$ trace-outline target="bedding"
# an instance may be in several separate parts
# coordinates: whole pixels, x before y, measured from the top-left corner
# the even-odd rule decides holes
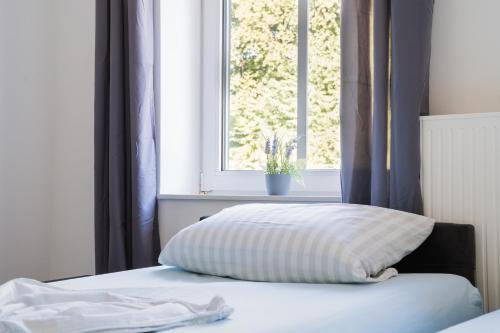
[[[154,267],[143,269],[58,282],[53,284],[61,287],[79,290],[100,288],[117,292],[134,289],[130,296],[153,297],[170,297],[193,303],[206,303],[215,295],[221,295],[228,304],[234,308],[234,312],[228,319],[210,324],[176,328],[167,332],[178,333],[302,333],[306,332],[325,333],[337,332],[350,333],[364,332],[403,333],[417,333],[434,332],[478,316],[482,313],[482,302],[478,291],[463,277],[446,274],[401,274],[384,282],[373,284],[326,284],[272,283],[243,281],[220,277],[203,275],[188,272],[172,267]]]
[[[432,231],[434,220],[430,218],[395,210],[371,206],[327,203],[323,204],[249,204],[230,207],[179,232],[166,245],[158,259],[161,264],[175,266],[194,272],[220,276],[226,276],[244,280],[276,282],[343,283],[379,282],[397,275],[397,271],[390,267],[421,244]]]
[[[194,304],[171,298],[128,296],[117,293],[96,290],[88,291],[75,291],[57,287],[29,279],[14,279],[0,286],[0,332],[7,333],[75,333],[96,332],[135,333],[157,331],[186,325],[208,323],[223,319],[231,314],[232,309],[224,303],[223,299],[219,297],[212,298],[208,304]],[[135,292],[128,289],[129,294]]]
[[[471,320],[451,327],[439,332],[444,333],[468,333],[481,332],[485,333],[492,332],[498,332],[500,329],[500,310],[497,310],[484,315]]]

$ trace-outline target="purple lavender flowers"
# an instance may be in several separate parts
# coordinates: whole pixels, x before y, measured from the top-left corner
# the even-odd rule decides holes
[[[264,151],[266,155],[270,154],[271,152],[271,145],[270,140],[271,139],[267,138],[265,144],[265,149]]]
[[[267,174],[289,174],[296,175],[299,170],[299,161],[292,161],[292,157],[294,152],[297,147],[297,139],[286,141],[279,138],[275,133],[272,139],[266,138],[264,148],[264,152],[267,158],[265,172]]]
[[[272,146],[271,153],[275,157],[280,147],[280,143],[278,139],[276,134],[275,133],[273,140]]]
[[[285,156],[288,160],[290,158],[292,154],[296,147],[296,139],[295,139],[288,142],[285,147]]]

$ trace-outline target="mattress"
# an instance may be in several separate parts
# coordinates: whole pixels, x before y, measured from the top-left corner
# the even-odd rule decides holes
[[[434,332],[479,316],[483,313],[481,295],[466,279],[459,276],[446,274],[402,274],[384,282],[373,284],[322,284],[270,283],[243,281],[191,273],[172,267],[153,267],[144,269],[62,281],[53,284],[63,287],[77,290],[92,289],[108,289],[136,296],[178,298],[190,302],[205,303],[214,295],[221,295],[235,311],[229,319],[206,325],[176,328],[168,332],[185,333],[231,333],[260,332],[264,333],[333,332],[399,332]],[[132,293],[125,288],[135,288]]]

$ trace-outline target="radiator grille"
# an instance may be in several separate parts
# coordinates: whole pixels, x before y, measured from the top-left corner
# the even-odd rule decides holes
[[[500,196],[500,113],[440,116],[421,117],[422,182],[425,215],[430,216],[441,222],[468,223],[473,224],[476,230],[477,278],[478,286],[483,296],[486,310],[490,311],[500,308],[500,230],[499,226]]]

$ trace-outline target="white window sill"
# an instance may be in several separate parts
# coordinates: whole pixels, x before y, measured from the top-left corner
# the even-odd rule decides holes
[[[334,195],[329,196],[325,195],[315,195],[293,194],[282,196],[274,196],[263,194],[243,194],[240,193],[236,194],[161,194],[156,197],[160,200],[203,200],[226,201],[251,201],[260,202],[264,201],[275,202],[331,202],[336,203],[341,202],[341,197]]]

